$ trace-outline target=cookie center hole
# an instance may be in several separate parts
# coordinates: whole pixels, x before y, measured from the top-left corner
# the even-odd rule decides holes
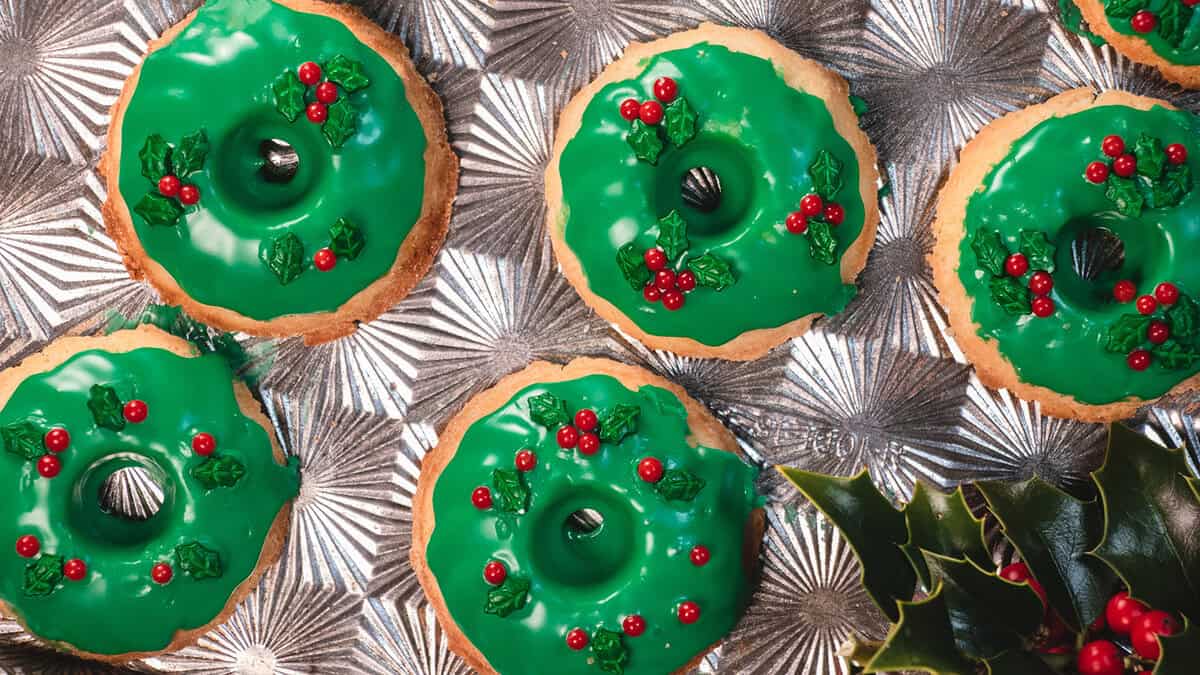
[[[706,166],[700,166],[688,170],[681,179],[681,196],[685,204],[703,213],[709,213],[719,208],[721,202],[722,188],[720,177],[715,170]]]
[[[1080,232],[1071,243],[1071,261],[1073,270],[1080,278],[1090,282],[1098,280],[1110,273],[1121,268],[1125,260],[1125,245],[1121,238],[1113,231],[1105,227],[1093,227]]]
[[[288,141],[277,138],[271,138],[260,142],[258,150],[263,162],[258,174],[266,181],[272,183],[287,183],[292,181],[299,169],[300,163],[299,154]]]
[[[565,521],[564,526],[568,538],[597,536],[604,524],[604,516],[598,511],[591,508],[584,508],[572,512]]]
[[[766,175],[757,158],[740,141],[722,133],[702,133],[680,148],[672,147],[662,155],[654,175],[654,193],[650,203],[654,213],[661,218],[676,209],[688,224],[688,233],[695,248],[735,238],[748,226],[756,194]]]
[[[554,587],[557,592],[572,591],[588,601],[602,599],[619,585],[623,572],[636,560],[638,549],[636,543],[645,526],[636,520],[628,497],[613,490],[593,485],[569,486],[555,494],[553,499],[535,505],[522,529],[532,537],[531,563],[539,580]]]
[[[99,505],[102,511],[112,516],[134,522],[142,522],[150,519],[161,509],[164,499],[163,485],[146,468],[139,466],[133,466],[119,469],[110,474],[102,483],[99,492]]]

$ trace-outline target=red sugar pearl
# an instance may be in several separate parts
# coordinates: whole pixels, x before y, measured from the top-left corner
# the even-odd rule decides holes
[[[581,453],[585,455],[594,455],[600,449],[600,439],[595,433],[585,432],[579,435],[578,448]]]
[[[1126,280],[1121,280],[1114,285],[1113,292],[1113,296],[1118,302],[1125,303],[1133,300],[1136,295],[1136,288],[1132,281]]]
[[[574,417],[575,426],[582,431],[594,431],[598,425],[598,416],[592,409],[582,409],[577,411]]]
[[[328,114],[328,110],[326,105],[315,100],[306,107],[306,116],[309,121],[316,124],[320,124],[326,121]]]
[[[645,300],[652,303],[657,302],[661,299],[662,291],[659,289],[651,282],[646,285],[643,289],[643,295]]]
[[[181,182],[179,178],[172,174],[168,174],[160,178],[158,182],[158,190],[163,196],[174,197],[179,193],[181,186]]]
[[[1135,173],[1137,166],[1135,157],[1131,154],[1125,153],[1115,159],[1112,164],[1112,168],[1113,172],[1122,177],[1130,177]]]
[[[1168,305],[1174,304],[1178,300],[1180,293],[1177,286],[1169,282],[1161,282],[1155,289],[1154,295],[1158,302]]]
[[[1085,176],[1088,181],[1096,184],[1103,183],[1107,180],[1109,173],[1109,167],[1105,162],[1099,161],[1094,161],[1087,165]]]
[[[666,269],[663,269],[656,272],[654,279],[654,285],[664,292],[673,289],[675,285],[676,276],[674,272]]]
[[[29,558],[37,555],[40,549],[40,541],[34,535],[23,535],[16,540],[16,551],[19,556]]]
[[[678,85],[671,77],[663,77],[655,80],[653,87],[653,91],[656,98],[663,103],[670,103],[676,98],[678,91]]]
[[[588,645],[589,639],[587,633],[581,629],[576,628],[568,632],[566,638],[566,642],[569,648],[576,651],[584,649]]]
[[[336,101],[338,97],[338,91],[335,83],[326,81],[317,86],[315,94],[318,102],[325,104],[330,104]]]
[[[153,581],[161,585],[168,583],[173,578],[173,570],[169,564],[160,562],[152,566],[151,575]]]
[[[328,271],[334,268],[337,263],[337,259],[336,254],[328,247],[317,250],[313,257],[314,266],[320,271]]]
[[[1153,295],[1143,295],[1137,298],[1136,305],[1137,310],[1140,314],[1147,315],[1152,314],[1158,307],[1158,301]]]
[[[491,508],[493,503],[492,497],[490,489],[485,486],[479,486],[472,492],[471,499],[474,506],[480,510],[486,510]]]
[[[1170,334],[1169,326],[1165,322],[1157,321],[1151,321],[1147,329],[1147,338],[1153,344],[1162,344],[1169,338]]]
[[[52,478],[58,475],[61,470],[61,461],[55,455],[44,455],[37,461],[37,470],[40,475],[46,478]]]
[[[87,571],[86,563],[80,559],[73,558],[66,561],[63,566],[62,570],[65,577],[73,581],[79,581],[85,578]]]
[[[706,546],[702,545],[695,545],[690,552],[689,557],[693,565],[698,566],[704,566],[710,561],[710,552]]]
[[[507,577],[507,571],[505,567],[501,562],[493,560],[487,563],[484,569],[483,575],[486,582],[492,585],[498,585],[504,582]]]
[[[215,439],[211,434],[204,432],[199,432],[193,436],[191,444],[194,453],[200,456],[209,456],[215,451],[216,445]]]
[[[517,469],[523,472],[531,471],[536,467],[537,459],[535,453],[527,449],[523,449],[516,454],[514,462]]]
[[[1175,165],[1181,164],[1185,162],[1187,158],[1187,148],[1182,144],[1178,143],[1174,143],[1167,146],[1165,150],[1168,162]],[[1200,0],[1195,1],[1200,3]]]
[[[1053,300],[1047,297],[1041,296],[1037,296],[1031,302],[1031,310],[1034,315],[1040,318],[1045,318],[1051,316],[1055,310],[1055,304]]]
[[[637,637],[643,634],[646,628],[646,622],[640,615],[629,615],[624,618],[622,622],[622,629],[625,634],[631,637]]]
[[[302,83],[310,86],[317,84],[320,80],[322,75],[322,71],[320,66],[314,62],[309,61],[302,64],[298,69],[298,77]]]
[[[135,399],[124,404],[123,409],[123,415],[128,422],[137,423],[141,423],[148,417],[148,406],[144,401]]]
[[[796,211],[791,213],[786,217],[785,224],[789,232],[796,234],[802,234],[807,230],[808,226],[806,217],[801,211]]]
[[[639,118],[640,104],[635,98],[629,98],[622,101],[619,108],[620,114],[626,120],[631,122]]]
[[[70,443],[70,436],[68,431],[62,427],[54,427],[47,432],[44,437],[44,445],[50,452],[59,453],[67,449]]]
[[[557,430],[556,438],[558,445],[564,449],[575,447],[579,439],[579,432],[573,427],[568,425],[564,425]]]
[[[200,200],[200,193],[198,187],[192,184],[182,185],[179,191],[179,201],[184,205],[194,205]]]
[[[1125,144],[1122,138],[1118,135],[1108,135],[1103,139],[1101,148],[1103,153],[1108,156],[1114,158],[1121,156],[1125,151]]]
[[[807,194],[800,200],[800,212],[805,216],[815,216],[823,212],[824,204],[820,196],[816,194]]]
[[[1030,277],[1029,286],[1031,292],[1038,296],[1043,296],[1048,295],[1053,288],[1053,278],[1047,271],[1037,271]]]
[[[1157,25],[1158,21],[1157,17],[1154,13],[1147,10],[1140,10],[1134,14],[1130,21],[1132,29],[1136,32],[1141,33],[1150,33]]]
[[[681,308],[684,303],[684,297],[681,291],[675,290],[664,292],[662,299],[663,304],[665,308],[671,311],[675,311]]]
[[[1151,356],[1149,352],[1145,350],[1136,350],[1127,355],[1127,364],[1129,368],[1135,371],[1144,371],[1149,367],[1151,360]]]
[[[689,601],[683,601],[678,607],[677,613],[680,622],[684,624],[692,624],[699,620],[700,616],[700,608],[695,602]]]
[[[1008,256],[1005,261],[1005,270],[1010,276],[1019,277],[1025,274],[1029,267],[1027,258],[1022,253],[1013,253]]]
[[[650,125],[657,125],[663,119],[663,106],[657,101],[647,101],[642,103],[639,109],[639,117],[643,123]]]
[[[695,289],[697,283],[696,278],[694,273],[686,269],[685,271],[679,272],[676,279],[676,285],[678,289],[685,292],[689,292]]]
[[[646,250],[643,257],[645,263],[650,270],[656,272],[665,268],[668,261],[665,253],[661,248],[654,247]]]
[[[663,467],[662,463],[659,459],[652,457],[646,457],[639,462],[637,470],[640,478],[647,482],[654,483],[659,481],[663,475]]]
[[[842,206],[836,203],[826,203],[823,210],[824,216],[826,221],[835,226],[841,224],[844,220],[845,212]]]

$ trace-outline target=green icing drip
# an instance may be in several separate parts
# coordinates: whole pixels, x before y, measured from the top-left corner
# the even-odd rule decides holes
[[[219,355],[184,358],[159,349],[144,348],[121,354],[98,351],[79,352],[57,368],[22,381],[0,413],[0,423],[31,419],[43,430],[62,425],[72,435],[69,447],[60,454],[62,473],[51,479],[39,477],[34,463],[11,453],[0,453],[0,473],[11,480],[0,503],[0,541],[9,542],[0,558],[0,597],[23,617],[31,631],[47,640],[64,641],[81,650],[107,655],[166,648],[177,630],[201,627],[220,613],[234,590],[256,567],[264,540],[280,508],[299,491],[298,463],[276,464],[266,430],[241,414],[231,386],[232,373]],[[136,523],[101,511],[98,492],[105,479],[120,468],[143,466],[164,488],[164,504],[151,519]],[[23,588],[31,560],[16,555],[11,544],[27,533],[40,539],[42,554],[83,559],[89,571],[83,580],[58,579],[52,591],[31,597]],[[97,427],[87,404],[92,384],[111,384],[125,401],[137,397],[148,403],[149,415],[143,423],[127,425],[119,432]],[[237,458],[245,473],[232,487],[206,489],[188,474],[206,461],[190,450],[191,437],[203,430],[217,439],[219,456]],[[151,568],[157,561],[172,564],[176,575],[167,585],[152,582]]]
[[[749,330],[777,327],[813,312],[836,313],[855,295],[855,286],[842,284],[839,268],[811,258],[807,237],[790,234],[784,224],[787,214],[797,209],[802,196],[814,191],[808,169],[819,150],[826,149],[844,164],[839,202],[845,209],[845,221],[835,229],[839,257],[861,232],[865,210],[858,193],[858,162],[850,145],[838,135],[822,99],[790,88],[768,60],[706,43],[653,56],[637,78],[608,84],[594,97],[583,114],[581,129],[563,149],[560,166],[567,217],[564,240],[579,258],[590,289],[616,306],[640,328],[653,335],[690,337],[706,345],[721,345]],[[687,220],[692,255],[711,253],[729,263],[738,282],[721,293],[693,292],[680,311],[668,311],[659,303],[647,303],[613,263],[621,246],[635,240],[638,253],[654,245],[658,219],[675,209]],[[672,76],[698,115],[697,135],[681,148],[667,147],[654,165],[639,161],[625,139],[631,127],[619,114],[619,104],[626,98],[646,99],[656,77]],[[684,172],[696,166],[708,166],[719,174],[723,190],[720,208],[707,214],[684,204],[679,185]]]
[[[186,179],[198,186],[202,198],[175,227],[152,227],[135,213],[134,225],[142,245],[194,299],[262,320],[298,313],[332,311],[389,270],[405,237],[419,216],[424,195],[424,130],[406,99],[403,82],[380,56],[356,39],[340,22],[325,16],[296,12],[265,0],[209,0],[182,34],[146,59],[123,120],[119,191],[128,204],[135,204],[151,189],[138,154],[146,138],[155,133],[174,140],[203,128],[211,145],[202,169]],[[274,82],[306,61],[326,62],[337,54],[362,63],[371,85],[341,96],[354,108],[357,132],[339,148],[332,148],[321,127],[301,116],[292,124],[276,110]],[[357,224],[370,242],[353,261],[326,272],[316,272],[310,256],[330,241],[330,226],[344,217]],[[304,242],[303,273],[285,285],[259,258],[265,243],[291,231]],[[269,183],[260,176],[260,142],[275,138],[289,142],[300,156],[299,171],[289,183]]]
[[[1193,114],[1156,107],[1146,112],[1123,106],[1103,106],[1044,121],[1012,145],[1007,156],[988,172],[979,191],[968,202],[958,275],[972,299],[972,316],[982,337],[993,340],[1024,382],[1043,386],[1090,404],[1112,403],[1133,396],[1152,399],[1199,370],[1198,366],[1172,370],[1157,362],[1141,373],[1128,368],[1125,354],[1105,351],[1106,329],[1122,315],[1136,311],[1133,303],[1118,304],[1111,295],[1114,282],[1129,278],[1143,295],[1151,292],[1160,281],[1174,282],[1187,295],[1200,290],[1200,267],[1189,263],[1191,253],[1200,248],[1200,190],[1192,189],[1177,207],[1145,209],[1138,218],[1122,215],[1105,195],[1104,186],[1089,184],[1082,175],[1088,163],[1103,157],[1099,147],[1105,135],[1118,134],[1130,144],[1142,132],[1161,138],[1165,144],[1183,142],[1191,151],[1187,164],[1196,172],[1198,120]],[[989,274],[978,268],[971,245],[973,232],[981,228],[998,230],[1009,250],[1018,250],[1021,229],[1044,229],[1055,247],[1054,300],[1057,310],[1051,317],[1013,316],[990,300]],[[1073,272],[1071,242],[1082,233],[1096,227],[1108,228],[1124,241],[1124,265],[1089,282]]]
[[[554,672],[558,675],[596,675],[587,650],[574,652],[565,643],[571,629],[620,631],[623,616],[639,613],[648,624],[643,636],[623,639],[629,655],[623,671],[629,675],[658,675],[675,670],[732,629],[751,597],[742,566],[744,528],[751,511],[762,504],[753,486],[756,471],[729,452],[686,445],[687,414],[677,397],[663,389],[646,385],[634,393],[609,376],[591,375],[572,381],[527,387],[500,409],[472,424],[435,486],[432,500],[437,519],[426,554],[453,619],[498,672],[508,675]],[[605,442],[593,457],[557,448],[555,431],[530,420],[530,399],[547,392],[566,400],[571,412],[587,407],[600,412],[622,405],[638,407],[637,430],[616,444]],[[523,514],[477,510],[470,501],[474,488],[490,484],[494,469],[511,469],[517,450],[531,447],[539,457],[536,468],[521,478],[530,490],[528,510]],[[656,455],[669,469],[687,470],[705,483],[691,502],[668,501],[636,474],[640,458]],[[528,602],[501,619],[491,607],[513,608],[513,587],[498,594],[482,578],[483,567],[493,558],[505,564],[511,579],[529,580]],[[567,516],[582,508],[596,509],[604,518],[603,525],[591,535],[567,529]],[[682,625],[677,618],[677,604],[687,599],[698,603],[702,616],[696,624]],[[688,555],[695,544],[707,545],[713,557],[703,568],[692,565]]]
[[[1186,65],[1200,65],[1200,13],[1182,4],[1182,0],[1119,0],[1119,4],[1127,9],[1113,11],[1113,0],[1103,0],[1105,5],[1106,19],[1113,30],[1119,33],[1140,38],[1148,44],[1155,53],[1171,63]],[[1139,9],[1144,9],[1154,12],[1159,18],[1159,22],[1155,29],[1147,33],[1139,33],[1133,30],[1130,19],[1135,6]],[[1176,43],[1162,34],[1164,10],[1171,14],[1171,22],[1168,26],[1174,26],[1176,22],[1182,21],[1181,32],[1175,31],[1175,35],[1183,36]],[[1116,16],[1117,13],[1129,16]]]

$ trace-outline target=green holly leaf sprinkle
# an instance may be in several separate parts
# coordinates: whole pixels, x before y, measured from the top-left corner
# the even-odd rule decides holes
[[[1162,174],[1166,159],[1162,144],[1160,140],[1143,132],[1139,134],[1133,149],[1133,153],[1136,159],[1137,173],[1152,179],[1158,179]]]
[[[160,178],[171,173],[171,147],[161,135],[153,134],[148,137],[139,153],[142,175],[156,185]]]
[[[528,507],[530,492],[529,488],[525,485],[522,473],[514,469],[507,469],[495,468],[492,475],[493,493],[498,499],[498,505],[501,510],[516,513],[524,512]]]
[[[641,291],[651,278],[652,274],[645,263],[643,255],[632,241],[621,247],[617,253],[617,263],[625,279],[634,290]]]
[[[842,186],[842,162],[826,150],[822,149],[810,165],[808,171],[816,192],[823,200],[832,200]]]
[[[1158,32],[1167,43],[1174,47],[1179,47],[1184,37],[1187,28],[1192,18],[1193,9],[1182,2],[1166,2],[1158,13]],[[1138,160],[1140,169],[1141,159],[1139,155]]]
[[[1021,229],[1020,234],[1020,241],[1019,250],[1027,259],[1030,269],[1034,271],[1043,270],[1050,273],[1054,272],[1055,266],[1054,259],[1055,247],[1048,239],[1045,233],[1039,230],[1029,230]]]
[[[46,596],[54,592],[64,576],[62,570],[64,559],[61,555],[43,554],[35,561],[28,563],[25,568],[23,590],[24,594],[31,597]]]
[[[663,144],[657,132],[657,127],[647,125],[640,120],[634,120],[626,138],[627,142],[633,149],[637,158],[653,165],[655,164],[663,148]]]
[[[107,386],[95,384],[90,387],[87,405],[97,426],[116,431],[124,429],[126,423],[122,410],[122,403],[114,388]]]
[[[1108,16],[1119,18],[1127,18],[1132,17],[1137,11],[1147,8],[1149,0],[1105,0],[1104,6],[1105,12]]]
[[[719,292],[733,285],[736,280],[728,263],[710,252],[688,260],[686,266],[695,276],[698,285],[714,289]]]
[[[567,411],[565,401],[552,394],[548,392],[528,398],[531,419],[536,423],[546,428],[555,429],[570,422],[570,417]]]
[[[1105,191],[1105,197],[1111,201],[1120,213],[1129,217],[1136,217],[1140,216],[1144,203],[1144,199],[1133,180],[1117,176],[1113,173],[1107,180]]]
[[[525,607],[528,601],[528,595],[531,585],[529,580],[521,576],[509,575],[500,586],[493,588],[488,592],[486,605],[484,609],[485,613],[492,614],[503,618]]]
[[[290,122],[294,122],[305,109],[304,97],[306,90],[305,84],[301,83],[295,72],[288,70],[279,76],[272,85],[276,110]]]
[[[352,93],[369,85],[370,81],[365,72],[362,64],[343,55],[337,55],[324,64],[323,69],[327,79],[339,85],[347,92]]]
[[[627,435],[635,431],[640,413],[640,409],[637,405],[623,404],[618,404],[599,415],[599,437],[603,442],[618,443]]]
[[[237,458],[227,455],[211,455],[190,470],[190,475],[200,483],[204,488],[209,490],[221,487],[233,487],[245,474],[245,467]]]
[[[1153,181],[1148,185],[1143,185],[1144,177],[1138,182],[1148,208],[1163,208],[1178,205],[1191,188],[1191,181],[1190,168],[1184,164],[1169,168],[1161,180]]]
[[[189,135],[184,137],[174,151],[172,159],[173,172],[180,179],[202,168],[209,149],[209,144],[204,130],[199,130]]]
[[[1163,369],[1172,370],[1190,367],[1200,360],[1200,353],[1195,348],[1181,344],[1173,340],[1169,340],[1153,347],[1152,352],[1154,359]]]
[[[621,675],[625,664],[628,660],[628,649],[622,644],[622,634],[601,627],[594,632],[589,642],[590,648],[601,671]]]
[[[663,124],[666,135],[669,141],[676,146],[682,146],[696,135],[698,115],[685,98],[679,97],[665,107]]]
[[[330,248],[339,259],[353,260],[360,254],[365,245],[365,240],[359,227],[348,219],[341,217],[331,226],[329,232],[331,243]]]
[[[1175,303],[1166,311],[1165,315],[1170,327],[1170,335],[1177,340],[1191,341],[1197,336],[1197,329],[1200,325],[1200,308],[1192,298],[1185,294],[1181,294]]]
[[[689,471],[680,469],[668,469],[663,474],[660,480],[654,484],[654,488],[664,499],[679,501],[692,501],[705,485],[705,481]]]
[[[687,235],[687,223],[674,208],[665,216],[659,219],[659,234],[655,243],[665,252],[668,260],[674,260],[687,251],[690,245]]]
[[[148,192],[134,207],[133,211],[139,215],[151,226],[172,226],[177,224],[184,211],[182,206],[174,199],[162,195],[156,192]]]
[[[972,235],[971,247],[977,259],[978,266],[994,276],[1005,276],[1005,261],[1009,254],[1008,249],[998,231],[979,229]]]
[[[836,261],[836,254],[837,242],[833,228],[829,223],[818,220],[811,220],[809,224],[807,235],[811,257],[827,265],[833,265]]]
[[[1139,346],[1146,339],[1148,327],[1152,317],[1139,314],[1127,313],[1120,317],[1106,328],[1103,337],[1104,348],[1110,352],[1125,354]]]
[[[23,420],[0,427],[0,438],[3,442],[5,450],[10,453],[20,456],[27,460],[35,460],[44,454],[42,434],[38,427],[28,420]]]
[[[304,256],[303,244],[295,234],[290,232],[274,238],[262,249],[262,260],[276,276],[281,284],[285,285],[296,279],[303,272]]]
[[[327,107],[328,115],[326,122],[322,126],[322,133],[332,147],[339,148],[357,133],[357,113],[346,98],[342,98]]]
[[[989,279],[989,287],[993,302],[1006,312],[1013,315],[1029,314],[1031,307],[1028,288],[1013,277],[1006,276],[1004,277],[993,277]]]
[[[184,572],[196,580],[200,580],[208,578],[219,578],[222,574],[222,566],[218,552],[204,546],[197,541],[176,546],[175,551],[178,567]]]

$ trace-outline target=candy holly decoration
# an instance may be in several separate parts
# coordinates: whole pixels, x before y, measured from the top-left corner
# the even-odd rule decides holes
[[[1022,229],[1019,234],[1018,251],[1012,252],[998,231],[981,229],[972,234],[971,247],[977,259],[977,267],[987,278],[992,301],[1010,314],[1019,315],[1032,314],[1040,319],[1053,315],[1055,308],[1054,301],[1049,295],[1053,288],[1054,256],[1055,248],[1043,231]]]
[[[1178,48],[1183,43],[1196,3],[1189,0],[1167,0],[1161,3],[1153,3],[1149,0],[1107,0],[1103,4],[1106,15],[1116,20],[1128,20],[1130,28],[1137,34],[1146,35],[1155,32],[1170,46]]]
[[[341,259],[355,260],[365,247],[365,238],[360,228],[347,218],[341,217],[330,226],[327,242],[322,242],[312,258],[312,268],[322,272],[327,272],[333,269]],[[295,233],[288,232],[265,241],[260,251],[260,259],[275,275],[281,284],[286,285],[297,279],[307,266],[304,244]]]
[[[807,170],[813,185],[813,192],[806,195],[801,199],[798,210],[788,215],[784,223],[789,232],[808,235],[810,247],[810,256],[828,265],[835,264],[837,243],[832,229],[843,222],[845,213],[842,206],[832,201],[844,185],[841,176],[842,162],[822,148]]]
[[[1183,144],[1174,143],[1164,148],[1161,140],[1142,132],[1131,149],[1122,137],[1115,135],[1106,136],[1101,143],[1102,158],[1088,164],[1083,171],[1086,182],[1104,187],[1105,197],[1111,201],[1118,212],[1130,217],[1139,217],[1145,208],[1164,208],[1178,205],[1190,190],[1192,183],[1190,168],[1186,163],[1187,149]],[[1170,4],[1179,4],[1178,0],[1170,0]]]
[[[875,488],[865,471],[852,478],[838,478],[787,468],[779,470],[841,530],[862,564],[862,583],[870,596],[895,624],[883,643],[853,639],[843,652],[867,673],[901,670],[960,675],[1119,675],[1144,671],[1162,675],[1194,674],[1200,636],[1192,618],[1200,615],[1200,552],[1191,523],[1200,522],[1200,481],[1191,477],[1182,451],[1165,449],[1120,425],[1111,425],[1106,464],[1091,476],[1091,486],[1075,486],[1096,496],[1083,501],[1036,477],[1021,483],[981,482],[974,485],[1022,562],[996,571],[980,520],[970,511],[960,489],[947,496],[917,485],[909,503],[899,510]],[[1133,644],[1132,655],[1118,648],[1115,643]]]
[[[1171,282],[1161,282],[1154,287],[1153,294],[1137,295],[1137,288],[1131,281],[1123,280],[1114,285],[1113,298],[1120,303],[1134,302],[1135,311],[1123,314],[1105,328],[1102,343],[1106,351],[1124,355],[1128,366],[1134,371],[1145,371],[1153,362],[1163,369],[1172,370],[1192,367],[1200,358],[1200,305]]]
[[[152,134],[147,138],[139,152],[142,174],[151,184],[149,191],[133,208],[133,212],[139,215],[149,226],[175,226],[186,211],[184,207],[196,204],[200,199],[199,189],[193,184],[182,181],[202,169],[209,149],[206,132],[202,129],[183,137],[177,145],[171,146],[160,134]]]
[[[686,295],[700,286],[720,292],[733,285],[736,281],[729,263],[710,252],[688,258],[690,243],[687,234],[687,223],[677,211],[673,210],[658,221],[658,233],[653,247],[641,248],[635,240],[627,243],[618,250],[616,262],[626,281],[650,303],[661,302],[668,311],[676,311],[684,306]]]
[[[356,92],[370,84],[362,64],[343,55],[336,55],[321,65],[314,62],[303,63],[296,70],[283,72],[271,85],[277,111],[290,122],[295,122],[303,111],[309,122],[321,125],[322,134],[332,147],[339,148],[357,133],[357,111],[347,95]]]
[[[653,89],[656,100],[639,101],[632,98],[623,100],[619,106],[619,114],[632,125],[626,139],[637,158],[650,164],[655,164],[664,148],[664,139],[677,147],[681,147],[695,136],[698,115],[685,98],[678,96],[678,85],[672,78],[664,77],[656,80]]]

